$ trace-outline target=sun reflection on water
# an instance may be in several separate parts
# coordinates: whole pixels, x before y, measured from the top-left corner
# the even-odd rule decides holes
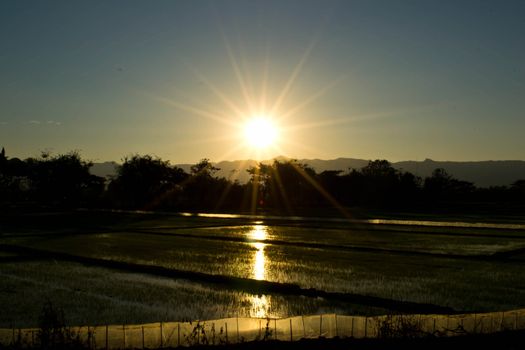
[[[266,245],[266,244],[258,242],[254,243],[250,243],[252,246],[256,248],[253,265],[253,278],[257,280],[264,280],[266,271],[265,264],[265,256],[264,249]]]
[[[267,238],[267,226],[258,224],[253,226],[251,230],[248,233],[248,239],[256,241],[248,243],[256,249],[255,254],[253,258],[253,262],[252,275],[254,279],[259,280],[264,280],[266,276],[266,262],[265,255],[264,251],[266,244],[262,242]]]
[[[269,310],[270,306],[270,302],[269,298],[265,295],[261,295],[261,296],[256,295],[251,298],[251,303],[252,305],[250,311],[250,317],[261,318],[265,318],[270,317]]]
[[[267,228],[267,226],[258,224],[254,225],[248,234],[248,237],[253,240],[266,240],[268,235]]]
[[[255,248],[253,260],[252,275],[255,280],[264,280],[266,277],[266,258],[264,250],[267,244],[260,242],[250,242],[249,245]],[[250,317],[264,318],[269,316],[270,301],[268,296],[262,295],[254,295],[251,299],[252,306],[250,312]],[[259,241],[264,241],[267,237],[267,226],[257,224],[253,226],[251,230],[248,234],[248,239]]]

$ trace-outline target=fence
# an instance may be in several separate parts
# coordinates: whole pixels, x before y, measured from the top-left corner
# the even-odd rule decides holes
[[[138,325],[116,325],[73,327],[65,329],[93,349],[154,348],[189,346],[200,344],[208,344],[212,345],[270,339],[285,341],[304,339],[344,337],[363,338],[374,338],[401,335],[405,332],[416,332],[421,335],[430,334],[441,336],[451,336],[465,334],[475,334],[492,333],[505,330],[525,330],[525,309],[511,311],[477,314],[447,315],[394,315],[369,317],[361,316],[350,316],[331,314],[293,317],[280,319],[235,318],[193,322],[154,323]],[[0,344],[28,346],[38,345],[39,329],[0,329]]]

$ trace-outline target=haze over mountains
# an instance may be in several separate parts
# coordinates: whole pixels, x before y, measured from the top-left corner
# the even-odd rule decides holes
[[[511,160],[499,161],[475,161],[469,162],[459,161],[434,161],[430,159],[422,161],[403,161],[391,163],[394,168],[412,173],[423,178],[431,175],[433,170],[437,168],[444,168],[449,174],[458,179],[472,182],[479,187],[483,187],[509,185],[519,179],[525,179],[525,161],[515,161]],[[314,169],[319,173],[326,170],[341,170],[346,172],[350,169],[360,169],[368,164],[368,160],[348,158],[338,158],[332,160],[310,159],[301,159],[297,161],[306,164]],[[237,179],[242,183],[248,181],[250,175],[245,171],[259,162],[251,160],[223,161],[213,164],[220,169],[215,175],[233,180]],[[92,173],[99,176],[108,177],[116,175],[117,162],[107,162],[103,163],[95,163],[91,169]],[[192,164],[174,164],[189,173]],[[270,163],[274,160],[269,160],[262,163]],[[277,158],[284,161],[284,158]]]

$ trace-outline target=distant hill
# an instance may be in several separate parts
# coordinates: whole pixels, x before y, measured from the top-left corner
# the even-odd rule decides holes
[[[368,164],[369,160],[348,158],[336,158],[338,159],[328,160],[312,159],[314,160],[304,159],[298,160],[298,162],[308,165],[313,168],[319,173],[328,170],[342,170],[346,172],[350,169],[360,169],[364,167]]]
[[[483,187],[509,185],[519,179],[525,179],[525,161],[515,161],[511,160],[497,161],[456,162],[448,161],[435,161],[427,159],[423,161],[404,161],[391,163],[394,168],[410,172],[423,178],[431,175],[433,170],[437,168],[443,168],[451,175],[458,179],[473,182],[476,186]],[[341,170],[346,172],[350,169],[359,169],[367,165],[370,160],[347,158],[339,158],[331,160],[311,159],[301,159],[297,161],[313,168],[319,173],[326,170]],[[212,164],[221,169],[217,172],[217,176],[233,180],[237,179],[242,183],[249,181],[249,174],[245,171],[251,167],[255,166],[258,162],[254,160],[238,160],[234,161],[223,161]],[[117,163],[113,162],[104,163],[95,163],[91,170],[93,174],[104,177],[115,176]],[[192,164],[175,164],[189,173]],[[262,163],[270,163],[274,160],[267,160]],[[278,160],[286,160],[281,156]]]
[[[422,162],[414,161],[405,161],[394,163],[393,166],[415,174],[422,177],[430,176],[433,170],[437,168],[443,168],[451,175],[458,179],[473,182],[476,186],[483,187],[509,185],[519,179],[525,179],[525,161],[515,161],[511,160],[499,161],[451,162],[453,161],[435,161],[428,159]]]
[[[98,176],[104,177],[105,178],[109,178],[116,175],[117,173],[117,169],[118,163],[111,161],[113,162],[94,163],[92,167],[90,169],[91,174]]]

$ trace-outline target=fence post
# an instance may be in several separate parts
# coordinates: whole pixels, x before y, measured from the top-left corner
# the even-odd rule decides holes
[[[354,335],[354,322],[355,316],[350,316],[352,317],[351,328],[351,336],[353,339]]]
[[[306,333],[304,320],[304,316],[304,315],[300,317],[302,317],[303,331],[303,336],[306,340]]]
[[[365,331],[364,338],[367,338],[368,322],[368,316],[366,316],[365,319]]]
[[[87,339],[89,346],[88,344],[89,349],[93,349],[94,337],[93,339],[94,329],[93,331],[93,335],[90,328],[90,326],[87,326],[87,331],[88,331],[87,335]]]
[[[160,324],[160,348],[163,348],[163,325],[161,321]]]
[[[278,320],[274,319],[274,329],[275,333],[274,335],[274,339],[277,340],[277,330],[276,321]]]
[[[239,330],[239,324],[238,315],[236,319],[237,333],[237,343],[241,342],[240,341]]]
[[[226,342],[228,345],[228,332],[227,321],[225,324],[225,328]]]
[[[335,336],[338,337],[338,327],[337,318],[337,314],[335,314]]]
[[[181,322],[177,323],[177,346],[180,346],[180,323]]]
[[[323,336],[322,335],[322,313],[320,316],[319,334],[319,337]]]
[[[293,336],[292,325],[292,321],[290,317],[289,321],[290,327],[290,341],[293,341]]]
[[[88,326],[88,333],[87,335],[88,339],[89,349],[93,349],[94,347],[94,328],[91,332],[90,326]]]

